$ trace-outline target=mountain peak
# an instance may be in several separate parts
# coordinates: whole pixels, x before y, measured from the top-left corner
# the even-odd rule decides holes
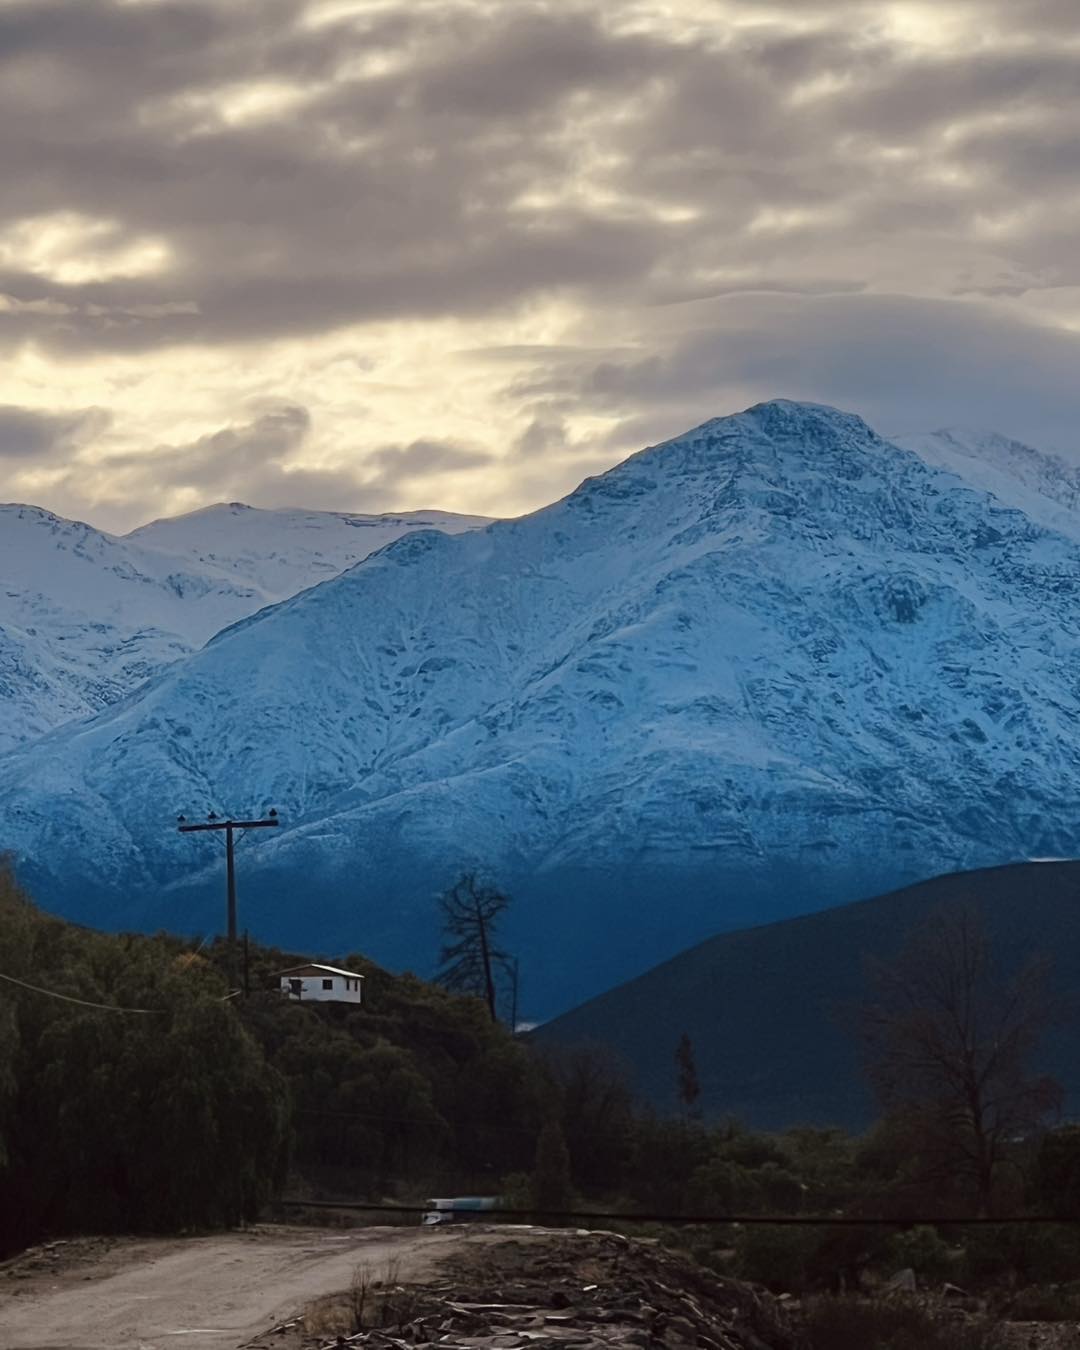
[[[814,459],[818,450],[823,452],[873,448],[888,444],[859,416],[822,404],[782,399],[776,399],[757,404],[737,413],[712,418],[692,429],[633,456],[627,464],[646,457],[661,457],[680,448],[695,450],[705,446],[715,453],[752,445],[794,446],[803,460]]]
[[[176,616],[211,607],[220,632],[223,600],[251,581],[277,606],[247,595],[232,612],[253,615],[97,717],[6,758],[0,789],[1,844],[34,863],[40,897],[76,917],[120,922],[118,895],[152,928],[167,907],[209,927],[217,913],[219,880],[160,817],[168,801],[275,802],[284,823],[245,863],[264,936],[331,950],[363,942],[379,960],[415,967],[436,953],[431,901],[462,867],[485,867],[515,898],[514,933],[550,1009],[734,921],[767,918],[886,889],[939,870],[1075,852],[1080,706],[1074,678],[1080,534],[1043,526],[1023,502],[1048,502],[1043,475],[1021,483],[1008,459],[993,491],[980,485],[981,460],[954,454],[955,468],[876,436],[861,418],[825,406],[778,399],[711,422],[629,460],[546,510],[453,539],[421,531],[342,575],[343,567],[404,530],[277,513],[211,517],[141,536],[137,560],[157,557],[163,589],[108,573],[131,595],[174,595]],[[53,646],[61,656],[73,650],[64,629]],[[295,902],[316,888],[317,907]],[[216,581],[196,597],[197,576]]]
[[[876,432],[858,415],[824,404],[780,398],[759,403],[734,416],[731,420],[748,419],[772,433],[787,435],[800,432],[808,428],[816,428],[856,435],[875,442],[881,439]]]
[[[448,532],[468,529],[487,522],[448,514],[439,518],[353,517],[330,512],[266,511],[229,501],[151,523],[118,538],[29,503],[0,505],[0,682],[4,714],[0,719],[0,752],[113,703],[245,616],[333,577],[400,536],[435,523]]]
[[[51,527],[72,528],[81,531],[90,531],[104,534],[85,522],[61,516],[48,509],[27,503],[12,502],[10,503],[0,503],[0,512],[18,519],[34,521]]]

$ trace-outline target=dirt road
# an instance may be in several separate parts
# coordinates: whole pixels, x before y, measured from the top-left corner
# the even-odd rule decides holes
[[[13,1263],[0,1273],[0,1350],[230,1350],[301,1311],[309,1300],[350,1287],[357,1266],[365,1266],[377,1280],[393,1261],[402,1278],[420,1278],[437,1264],[440,1255],[461,1241],[460,1232],[435,1232],[409,1228],[360,1229],[343,1233],[324,1229],[258,1227],[244,1232],[205,1238],[64,1245],[53,1259]]]

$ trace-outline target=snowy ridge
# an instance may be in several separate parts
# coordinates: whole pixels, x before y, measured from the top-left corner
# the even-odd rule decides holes
[[[397,516],[365,516],[299,511],[262,511],[234,504],[148,525],[120,538],[31,506],[0,504],[0,753],[65,723],[110,705],[232,623],[339,572],[408,531],[421,528],[468,529],[486,521],[436,512]]]
[[[416,511],[399,514],[369,515],[291,509],[261,510],[239,503],[220,503],[191,513],[150,522],[126,535],[125,540],[184,561],[187,566],[225,576],[262,594],[265,604],[275,602],[337,574],[401,536],[417,529],[434,529],[452,533],[489,524],[488,518],[433,511]]]
[[[254,929],[269,937],[337,951],[359,947],[396,964],[425,965],[438,941],[431,900],[461,865],[485,865],[516,894],[512,933],[549,1012],[725,926],[831,904],[954,868],[1073,853],[1080,808],[1080,542],[1010,503],[1003,474],[994,494],[829,408],[779,402],[720,419],[637,455],[536,515],[453,536],[419,530],[327,582],[251,617],[90,723],[61,731],[5,760],[0,846],[16,848],[41,894],[74,913],[153,926],[175,911],[217,925],[219,859],[196,853],[169,828],[176,810],[279,808],[284,826],[243,861]]]
[[[1033,520],[1050,528],[1080,539],[1080,468],[1068,464],[1058,456],[1041,451],[994,432],[952,427],[928,434],[898,438],[897,444],[913,451],[929,464],[947,469],[999,499],[1003,504],[1019,508]]]

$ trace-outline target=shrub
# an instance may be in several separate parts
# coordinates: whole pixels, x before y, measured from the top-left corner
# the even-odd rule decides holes
[[[694,1209],[704,1213],[735,1215],[742,1215],[759,1212],[762,1204],[762,1192],[753,1175],[739,1164],[720,1158],[715,1158],[694,1172],[690,1187]]]
[[[1004,1332],[985,1320],[964,1323],[936,1318],[922,1305],[911,1299],[890,1298],[870,1299],[847,1296],[828,1296],[808,1300],[805,1309],[805,1324],[810,1350],[1004,1350]]]
[[[737,1269],[741,1277],[752,1282],[763,1284],[775,1292],[801,1292],[807,1285],[809,1265],[817,1248],[820,1235],[812,1228],[758,1225],[742,1229],[737,1240]]]
[[[1037,1154],[1034,1182],[1035,1195],[1041,1211],[1065,1217],[1080,1213],[1080,1126],[1068,1125],[1047,1133],[1042,1140]]]
[[[1080,1322],[1080,1284],[1073,1283],[1065,1285],[1031,1286],[1019,1291],[1007,1308],[1007,1317],[1013,1321],[1064,1322]]]
[[[953,1276],[962,1253],[954,1250],[943,1240],[935,1228],[923,1225],[894,1234],[889,1240],[887,1250],[887,1263],[890,1270],[896,1271],[909,1268],[926,1280],[940,1282]]]
[[[968,1230],[964,1246],[963,1279],[970,1282],[986,1281],[1005,1275],[1023,1282],[1050,1283],[1074,1278],[1080,1270],[1080,1234],[1073,1227],[1051,1225],[1011,1226],[1002,1224],[975,1227]]]

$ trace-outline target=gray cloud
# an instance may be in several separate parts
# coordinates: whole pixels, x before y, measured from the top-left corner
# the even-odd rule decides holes
[[[607,442],[624,451],[674,435],[689,426],[742,405],[778,395],[825,402],[860,413],[885,434],[901,434],[959,422],[993,428],[1080,456],[1080,392],[1074,374],[1080,366],[1080,336],[1005,315],[990,305],[884,296],[825,297],[767,295],[713,303],[692,330],[657,344],[658,350],[632,361],[608,361],[592,364],[554,363],[530,390],[540,400],[555,389],[568,407],[603,408],[620,420]]]
[[[67,455],[77,447],[97,437],[108,425],[110,418],[106,410],[94,408],[70,412],[50,412],[9,405],[0,407],[0,459],[13,461],[28,460],[41,461]]]
[[[461,445],[421,439],[409,445],[386,445],[348,465],[336,468],[312,468],[301,463],[300,454],[313,426],[308,409],[288,403],[260,409],[251,420],[215,431],[186,444],[157,446],[143,453],[109,453],[96,459],[91,470],[102,487],[99,509],[111,518],[116,510],[132,500],[146,502],[151,516],[159,503],[177,492],[196,491],[207,500],[242,500],[250,504],[271,507],[299,502],[316,509],[390,510],[400,505],[401,488],[446,473],[483,467],[492,461],[489,453]],[[74,465],[57,492],[66,501],[87,469],[85,465]],[[5,425],[4,410],[0,408],[0,435]]]
[[[421,479],[446,471],[458,471],[490,464],[494,457],[488,452],[444,442],[428,440],[419,440],[407,446],[385,446],[367,456],[365,464],[376,471],[366,482],[370,488],[381,491],[410,480]]]
[[[991,154],[976,134],[946,149],[929,145],[941,127],[992,112],[1045,113],[1065,141],[1077,110],[1076,59],[1051,40],[1066,21],[1064,6],[1035,6],[1036,23],[994,3],[957,5],[1006,27],[1003,44],[917,59],[874,29],[872,5],[819,4],[817,31],[796,36],[759,28],[711,42],[661,30],[622,36],[604,24],[600,6],[527,4],[492,15],[467,0],[318,27],[304,26],[301,0],[232,7],[185,0],[145,7],[94,0],[48,0],[0,7],[0,169],[8,186],[0,210],[9,221],[67,209],[116,220],[133,236],[161,237],[172,249],[172,264],[156,275],[67,284],[9,266],[0,288],[22,307],[0,310],[0,334],[79,349],[134,349],[178,342],[228,342],[248,335],[319,330],[381,316],[486,313],[543,290],[572,288],[600,302],[613,293],[661,294],[676,273],[684,290],[706,295],[708,273],[736,262],[760,284],[791,270],[791,232],[753,229],[763,213],[829,208],[843,216],[844,236],[865,242],[931,226],[963,235],[980,203],[995,205],[1022,184],[1048,202],[1065,195],[1068,151],[1031,156],[1029,137],[994,136]],[[298,82],[305,99],[297,111],[233,125],[215,113],[244,80]],[[523,210],[521,194],[585,183],[598,200]],[[976,174],[970,188],[947,191],[922,176],[927,157]],[[830,218],[802,225],[801,251],[827,248],[838,224]],[[793,106],[790,98],[804,83],[835,79],[835,91]],[[389,70],[352,74],[349,63],[378,55],[393,60]],[[915,157],[883,172],[880,152],[900,148]],[[996,246],[1028,264],[1021,239]],[[663,219],[662,207],[685,207],[687,219]]]
[[[789,0],[791,24],[777,24],[777,0],[719,0],[707,26],[694,5],[656,5],[653,21],[628,26],[621,11],[593,0],[443,0],[369,8],[314,24],[308,0],[159,0],[6,0],[0,21],[0,350],[32,350],[60,363],[209,349],[240,372],[261,343],[397,321],[521,322],[505,352],[455,353],[455,361],[514,365],[499,410],[515,422],[503,445],[482,447],[454,428],[397,425],[357,448],[355,465],[313,452],[327,415],[297,375],[289,405],[252,413],[239,393],[234,425],[191,443],[97,460],[113,499],[150,502],[161,489],[258,501],[401,506],[452,474],[490,469],[496,447],[541,500],[545,465],[555,491],[570,472],[753,398],[784,394],[847,403],[885,425],[974,420],[1063,444],[1073,421],[1074,336],[1039,325],[1079,321],[1076,178],[1080,105],[1074,0],[950,0],[919,41],[908,41],[887,0]],[[46,423],[5,437],[0,419],[0,453],[61,464],[65,432]],[[568,316],[563,334],[523,332],[537,305],[559,301]]]
[[[267,493],[271,494],[287,473],[287,461],[300,449],[310,430],[311,420],[307,408],[287,404],[262,410],[251,422],[227,427],[183,445],[160,445],[147,452],[111,454],[97,461],[97,472],[112,484],[119,499],[188,488],[219,497],[246,497],[263,504]],[[328,474],[327,488],[344,486]]]

